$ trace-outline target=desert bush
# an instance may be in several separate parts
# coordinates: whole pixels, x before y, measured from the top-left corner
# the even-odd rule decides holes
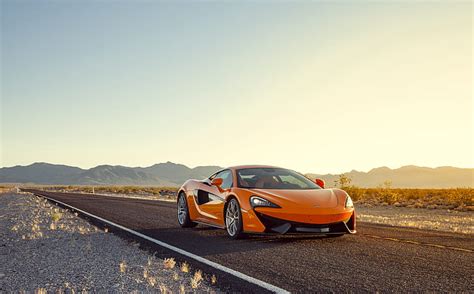
[[[61,219],[62,215],[60,212],[55,212],[51,214],[51,218],[53,222],[57,222]]]
[[[350,185],[352,181],[352,179],[344,174],[340,174],[342,175],[339,175],[338,179],[334,181],[335,186],[340,188],[343,189],[350,187]]]
[[[344,189],[352,198],[355,202],[362,203],[377,204],[381,203],[394,204],[398,203],[401,206],[426,207],[430,206],[435,207],[441,206],[442,207],[451,208],[474,207],[474,189],[472,188],[435,189],[415,189],[393,188],[380,187],[378,188],[362,188],[351,186]]]
[[[348,177],[341,175],[336,184],[347,192],[356,203],[377,204],[385,203],[391,205],[414,207],[438,207],[452,209],[474,210],[474,188],[431,189],[391,188],[391,181],[385,181],[384,184],[376,188],[363,188],[352,185],[350,185],[351,181]],[[176,197],[177,187],[126,186],[43,186],[42,189],[54,191],[75,192],[91,193],[93,188],[96,194],[105,193],[115,193],[132,195]]]

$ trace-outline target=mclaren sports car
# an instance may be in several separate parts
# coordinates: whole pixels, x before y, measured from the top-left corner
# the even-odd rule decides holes
[[[356,222],[354,205],[349,195],[343,190],[335,188],[325,190],[324,181],[319,179],[312,181],[301,174],[291,170],[272,166],[237,166],[220,170],[204,180],[188,180],[178,189],[177,206],[177,218],[181,227],[195,227],[198,223],[225,229],[230,237],[235,238],[243,237],[246,233],[275,233],[279,234],[296,233],[308,233],[341,236],[348,233],[352,234],[356,232]]]

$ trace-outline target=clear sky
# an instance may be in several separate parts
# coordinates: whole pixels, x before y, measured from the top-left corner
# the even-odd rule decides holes
[[[26,165],[37,161],[66,164],[87,168],[101,164],[144,166],[169,160],[190,166],[205,165],[270,164],[292,168],[302,172],[335,173],[355,169],[364,171],[381,166],[398,167],[405,165],[473,167],[473,44],[472,25],[473,5],[470,1],[454,3],[450,2],[285,2],[253,1],[241,2],[41,1],[1,1],[1,141],[0,166]]]

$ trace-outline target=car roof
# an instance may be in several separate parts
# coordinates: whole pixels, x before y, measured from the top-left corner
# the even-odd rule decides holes
[[[280,168],[280,167],[268,165],[241,165],[237,166],[232,166],[227,168],[227,169],[236,170],[240,169],[257,168]]]

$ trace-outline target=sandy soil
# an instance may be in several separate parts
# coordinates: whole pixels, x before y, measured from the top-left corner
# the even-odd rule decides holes
[[[42,293],[51,292],[65,293],[84,292],[130,292],[136,290],[140,292],[182,293],[195,292],[217,292],[212,284],[217,282],[214,277],[193,269],[186,265],[176,263],[173,259],[159,259],[148,252],[140,249],[136,243],[132,243],[96,227],[67,210],[61,209],[38,197],[28,194],[5,193],[0,195],[0,257],[0,293],[25,291]]]
[[[456,232],[470,234],[474,234],[474,212],[464,212],[452,210],[429,209],[419,208],[412,208],[388,206],[369,206],[356,204],[357,217],[358,221],[384,224],[398,226],[411,227],[450,232]]]

